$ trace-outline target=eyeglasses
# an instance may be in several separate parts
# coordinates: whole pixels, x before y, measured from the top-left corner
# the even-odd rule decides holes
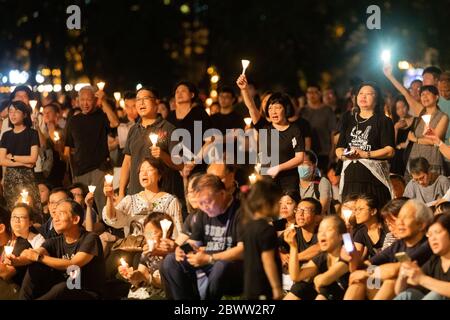
[[[284,108],[283,107],[278,105],[276,106],[271,106],[273,105],[269,106],[268,111],[280,111]]]
[[[25,221],[29,219],[29,217],[25,216],[11,216],[11,220],[16,221]]]
[[[297,209],[296,209],[295,213],[298,214],[306,214],[310,215],[312,214],[314,209],[312,208],[299,208]]]
[[[370,208],[364,207],[358,207],[360,208],[356,208],[355,207],[354,212],[360,212],[368,210]]]
[[[438,230],[431,232],[432,231],[428,231],[426,234],[426,237],[429,238],[433,236],[438,236],[442,234],[445,230],[441,229],[442,230]]]
[[[157,98],[152,96],[146,96],[148,97],[144,97],[142,98],[136,99],[136,102],[137,104],[142,103],[145,101],[155,100]]]

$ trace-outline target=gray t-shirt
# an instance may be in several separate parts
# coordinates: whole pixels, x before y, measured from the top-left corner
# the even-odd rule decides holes
[[[328,106],[324,106],[319,109],[314,109],[307,106],[301,110],[301,116],[309,122],[311,127],[312,135],[312,149],[316,154],[321,155],[329,155],[332,144],[331,139],[331,134],[335,131],[336,127],[336,117],[332,109]]]
[[[314,198],[320,201],[322,199],[329,199],[329,204],[330,204],[333,197],[332,192],[332,188],[331,184],[328,179],[322,177],[319,182],[319,183],[313,181],[307,188],[302,188],[300,184],[300,193],[301,199],[308,198]],[[326,210],[327,213],[331,212],[330,211],[330,207],[328,204],[328,208]]]
[[[447,177],[440,175],[435,181],[434,183],[426,187],[423,187],[413,180],[408,183],[405,189],[403,196],[413,199],[416,199],[425,203],[428,203],[436,200],[444,196],[450,187],[450,181]]]

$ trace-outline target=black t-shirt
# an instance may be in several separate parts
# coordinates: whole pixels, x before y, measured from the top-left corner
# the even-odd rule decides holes
[[[437,255],[432,255],[428,261],[421,267],[423,272],[427,275],[437,280],[450,282],[450,269],[447,270],[447,272],[444,272],[442,265],[441,257]]]
[[[261,256],[262,252],[273,250],[275,251],[275,263],[276,261],[278,275],[281,283],[281,262],[278,252],[277,237],[276,232],[273,226],[263,219],[256,220],[252,220],[245,225],[245,230],[243,235],[244,243],[244,296],[248,299],[259,299],[261,295],[265,295],[267,300],[272,298],[272,291],[271,286],[264,269]]]
[[[49,219],[37,229],[40,234],[46,239],[54,238],[59,236],[58,234],[53,227],[53,221],[51,216],[49,216]]]
[[[97,292],[101,292],[103,286],[105,281],[105,265],[103,253],[103,248],[100,239],[96,233],[88,232],[82,229],[80,237],[78,241],[72,244],[67,243],[63,235],[46,240],[41,247],[45,248],[51,257],[62,259],[71,259],[79,252],[83,252],[94,256],[90,262],[81,268],[81,289]],[[66,272],[63,272],[65,277],[67,277]]]
[[[0,148],[4,148],[7,150],[6,154],[11,154],[15,156],[29,156],[31,153],[31,146],[40,146],[38,134],[36,130],[29,128],[25,128],[21,133],[16,133],[12,130],[6,131],[2,136]],[[24,166],[20,168],[25,168]]]
[[[304,151],[304,139],[300,130],[296,124],[291,123],[287,129],[283,131],[279,131],[272,126],[265,118],[261,117],[259,121],[255,125],[256,130],[267,129],[267,135],[265,136],[267,144],[268,155],[272,158],[272,145],[271,140],[272,130],[276,130],[280,138],[276,142],[278,145],[278,155],[279,163],[274,163],[274,159],[269,159],[272,161],[268,164],[262,163],[262,168],[269,168],[286,162],[295,157],[295,153],[302,152]],[[286,170],[279,173],[277,177],[293,176],[298,176],[298,172],[296,168],[290,170]],[[260,134],[259,139],[264,138],[264,136]],[[295,186],[293,186],[294,190]]]
[[[74,148],[73,161],[74,176],[79,176],[91,171],[102,167],[106,162],[109,156],[109,151],[107,142],[107,138],[110,131],[110,125],[107,116],[101,109],[98,109],[88,115],[81,113],[74,116],[68,121],[67,128],[67,133],[66,146]]]
[[[198,211],[194,211],[187,216],[183,223],[182,230],[183,233],[189,236],[191,236],[192,232],[192,228],[193,224],[195,224],[201,214],[203,214],[202,212]]]
[[[412,261],[417,261],[420,266],[424,264],[431,256],[432,252],[430,248],[426,237],[424,236],[415,246],[411,247],[407,247],[405,241],[400,239],[396,241],[390,246],[374,256],[369,259],[370,263],[374,265],[380,265],[388,263],[393,263],[398,262],[395,257],[395,253],[404,252],[410,257]]]
[[[297,125],[300,130],[301,133],[304,138],[311,138],[312,136],[312,130],[310,125],[308,121],[305,119],[301,117],[298,118],[298,119],[293,122],[293,123]]]
[[[313,262],[316,266],[318,270],[318,274],[321,274],[328,271],[329,268],[327,263],[328,253],[326,252],[322,252],[315,256],[312,260]],[[348,287],[349,272],[347,272],[339,278],[336,282],[343,290]],[[341,261],[343,260],[338,260]]]
[[[369,236],[367,226],[363,224],[359,226],[356,230],[353,235],[353,239],[355,243],[358,243],[362,245],[367,248],[368,252],[366,258],[369,259],[375,255],[380,251],[383,246],[384,240],[386,235],[388,231],[383,227],[380,228],[380,235],[379,239],[377,243],[373,243]]]
[[[298,251],[299,253],[307,249],[318,242],[317,235],[317,233],[314,233],[312,237],[309,241],[306,241],[304,237],[303,238],[302,228],[297,228],[296,226],[296,238]],[[290,251],[290,247],[288,243],[284,241],[284,231],[278,238],[279,248],[280,246],[280,251],[283,253],[289,253]]]
[[[384,115],[374,115],[368,119],[364,119],[359,116],[359,114],[354,117],[349,114],[345,117],[346,121],[343,121],[339,138],[337,148],[348,148],[350,147],[360,149],[363,151],[373,151],[381,149],[387,146],[395,147],[395,143],[394,139],[395,135],[392,120]],[[353,162],[346,168],[345,175],[346,182],[373,182],[373,177],[369,170],[362,164],[358,162]]]
[[[146,128],[142,126],[141,119],[136,124],[132,126],[128,134],[124,150],[124,154],[131,156],[130,177],[128,192],[130,194],[134,194],[143,190],[143,188],[140,184],[139,179],[139,166],[145,158],[151,157],[150,148],[152,144],[149,138],[150,133],[154,133],[158,134],[157,146],[170,155],[170,154],[175,143],[170,141],[172,133],[175,128],[172,124],[158,116],[156,120],[153,124],[146,127]],[[167,190],[167,188],[162,188],[168,192],[173,193],[173,190]],[[167,173],[170,169],[166,168]],[[179,183],[183,183],[181,179]],[[177,171],[177,175],[180,176]]]
[[[195,154],[197,154],[201,148],[204,143],[203,139],[203,135],[205,131],[211,128],[211,120],[209,116],[203,108],[199,106],[194,106],[189,112],[183,119],[177,119],[175,110],[170,112],[166,120],[172,124],[178,129],[184,129],[188,131],[190,135],[190,139],[180,138],[179,141],[183,143],[189,150]],[[198,131],[196,137],[195,122],[201,122],[201,130],[196,130]],[[196,139],[198,141],[202,141],[201,144],[195,144]],[[200,134],[202,136],[197,136]]]
[[[242,241],[241,226],[240,227],[241,220],[241,216],[239,208],[240,204],[238,200],[233,200],[232,204],[227,209],[224,213],[216,217],[210,217],[205,213],[201,213],[192,225],[192,233],[190,238],[195,241],[200,241],[206,247],[205,251],[211,253],[222,252],[237,245],[237,243]]]
[[[228,114],[224,114],[218,113],[211,116],[211,127],[219,130],[223,133],[221,134],[226,134],[226,130],[229,129],[239,129],[237,128],[243,129],[245,128],[245,124],[243,119],[241,115],[239,115],[236,111],[232,111],[232,112]]]
[[[27,249],[32,249],[32,247],[30,243],[25,239],[21,237],[18,237],[15,241],[15,242],[12,254],[17,257],[19,257],[22,252],[23,251]],[[16,284],[20,286],[21,285],[24,278],[27,270],[27,266],[23,266],[19,267],[15,267],[17,273],[13,276],[12,281]]]

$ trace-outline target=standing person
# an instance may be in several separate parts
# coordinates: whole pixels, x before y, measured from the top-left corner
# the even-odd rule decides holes
[[[81,113],[73,116],[69,121],[67,125],[67,136],[65,150],[65,155],[67,159],[73,150],[73,166],[74,182],[80,182],[86,185],[96,185],[95,198],[97,208],[103,208],[105,204],[106,200],[102,192],[104,181],[104,177],[107,172],[112,170],[109,159],[108,140],[108,136],[110,129],[118,126],[119,122],[116,114],[106,100],[106,94],[102,91],[97,91],[91,86],[84,86],[79,92],[78,100],[81,108]]]
[[[330,162],[333,162],[334,158],[334,149],[333,136],[336,126],[336,117],[334,112],[331,107],[327,106],[322,103],[320,88],[318,85],[309,85],[306,94],[307,100],[307,104],[301,111],[301,116],[308,121],[311,126],[312,132],[312,149],[318,156],[318,165],[319,169],[325,172]]]
[[[32,128],[31,113],[30,107],[20,101],[13,101],[9,107],[9,119],[10,125],[13,129],[4,133],[1,140],[0,149],[0,165],[6,168],[4,175],[4,196],[6,200],[8,208],[11,210],[20,196],[20,193],[24,190],[28,191],[32,202],[31,206],[41,213],[41,205],[39,192],[32,169],[35,165],[38,157],[39,141],[38,133]]]
[[[136,108],[136,94],[133,92],[126,92],[124,95],[124,101],[125,107],[124,109],[125,113],[125,117],[119,122],[121,122],[117,128],[118,151],[118,159],[122,159],[118,162],[122,163],[124,156],[124,149],[126,145],[128,134],[131,129],[135,124],[138,121],[139,115]]]
[[[218,100],[220,107],[220,112],[215,114],[211,116],[211,126],[221,131],[225,135],[227,129],[244,129],[245,125],[244,121],[241,115],[234,110],[233,105],[236,100],[236,95],[234,91],[231,87],[225,86],[219,89]]]
[[[395,134],[395,140],[396,150],[395,155],[391,163],[391,173],[397,174],[403,176],[405,173],[408,154],[404,154],[408,144],[408,134],[412,126],[414,121],[414,117],[409,114],[409,106],[407,100],[402,96],[398,96],[395,102],[395,109],[396,115],[398,119],[394,126]]]
[[[255,128],[260,131],[265,130],[268,132],[267,151],[268,149],[271,158],[278,157],[276,162],[271,159],[269,163],[262,163],[262,166],[281,188],[283,191],[294,190],[299,190],[299,177],[297,167],[303,162],[304,154],[304,139],[299,129],[295,124],[291,124],[287,119],[293,115],[294,110],[290,97],[285,94],[279,93],[272,94],[264,107],[264,112],[269,117],[270,123],[265,119],[258,110],[248,90],[247,80],[245,75],[241,75],[237,80],[237,84],[241,90],[246,105],[249,110]],[[273,129],[278,137],[278,141],[271,141],[272,133]],[[272,149],[278,147],[279,155],[274,155]]]
[[[244,195],[243,206],[248,221],[245,225],[245,229],[243,237],[244,245],[244,295],[246,299],[253,300],[282,299],[281,270],[281,263],[278,251],[277,235],[275,229],[269,222],[270,219],[278,214],[278,203],[281,196],[281,191],[278,186],[271,181],[263,180],[252,185],[248,193]]]
[[[162,183],[161,187],[166,191],[177,196],[179,199],[183,199],[183,181],[178,171],[183,167],[174,165],[171,159],[171,151],[174,144],[171,140],[171,135],[175,128],[172,124],[162,118],[157,112],[158,100],[158,93],[154,88],[148,87],[143,87],[136,92],[136,108],[140,119],[130,130],[128,134],[124,150],[124,158],[121,171],[119,191],[119,201],[123,199],[127,194],[131,195],[136,194],[143,190],[139,180],[139,168],[143,160],[147,158],[157,159],[161,160],[167,173],[166,179]],[[155,146],[150,142],[149,134],[157,134],[158,138]]]
[[[391,194],[392,190],[389,178],[389,165],[387,160],[394,156],[394,128],[391,120],[384,115],[383,109],[382,96],[378,86],[372,83],[362,83],[357,91],[357,108],[353,115],[348,117],[342,118],[344,122],[340,134],[336,152],[337,157],[344,161],[341,175],[340,188],[340,192],[343,198],[352,193],[367,193],[376,197],[380,206],[384,206],[391,198]],[[343,153],[347,149],[351,149],[350,153]]]

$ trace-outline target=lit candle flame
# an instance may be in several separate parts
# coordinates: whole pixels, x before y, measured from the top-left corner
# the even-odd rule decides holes
[[[150,141],[151,141],[153,146],[156,146],[158,138],[158,134],[154,133],[152,133],[149,135]]]
[[[342,212],[344,218],[347,222],[349,220],[352,214],[352,210],[347,209],[343,209]]]
[[[54,141],[57,142],[60,140],[60,137],[58,132],[56,130],[54,133]]]
[[[98,81],[97,86],[99,89],[99,90],[103,91],[104,88],[106,83],[104,82],[99,82]]]
[[[124,258],[122,258],[124,257],[120,258],[120,262],[121,266],[125,268],[125,267],[129,266],[128,265]]]
[[[29,103],[32,108],[33,111],[33,113],[37,104],[37,100],[30,100]]]
[[[6,256],[8,256],[12,254],[14,247],[12,246],[4,246],[4,251]]]
[[[431,119],[431,115],[423,115],[422,118],[426,125],[427,126],[429,126]]]
[[[209,116],[210,114],[211,116],[211,109],[210,108],[206,108],[205,110]]]
[[[245,119],[244,117],[244,121],[247,126],[250,126],[252,122],[252,119],[250,117],[246,117]]]
[[[241,60],[242,65],[243,69],[242,74],[245,74],[245,72],[248,67],[250,63],[250,61],[248,60]]]
[[[261,168],[261,163],[257,163],[254,168],[255,168],[255,172],[258,174],[260,174]]]
[[[172,222],[170,220],[164,219],[160,221],[161,228],[163,232],[162,238],[165,239],[166,239],[167,235],[167,233],[172,224]]]
[[[96,186],[94,185],[90,185],[89,184],[88,189],[90,193],[94,193],[96,189]]]
[[[293,229],[295,229],[295,225],[293,222],[291,225],[290,223],[289,229],[295,230]]]
[[[256,183],[257,177],[255,174],[253,174],[249,176],[249,180],[251,184],[252,184]]]
[[[111,184],[113,180],[114,177],[112,175],[108,174],[105,176],[105,180],[107,184]]]
[[[124,99],[121,99],[119,103],[120,107],[124,109],[125,107],[125,103]]]
[[[121,93],[119,92],[114,92],[114,94],[113,94],[116,101],[119,101],[121,98]]]
[[[28,195],[29,193],[24,189],[20,194],[22,199],[22,203],[24,203],[28,204]]]

